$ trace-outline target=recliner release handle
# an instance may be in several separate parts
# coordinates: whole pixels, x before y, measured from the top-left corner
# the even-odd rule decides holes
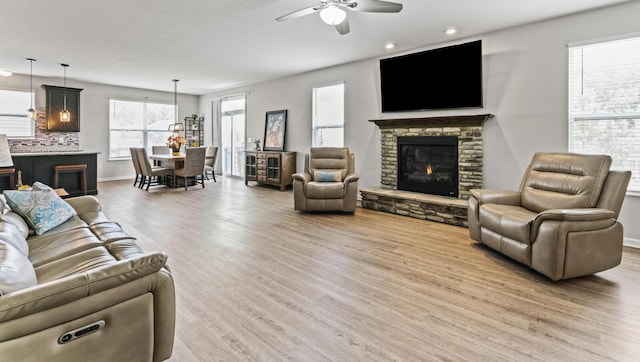
[[[102,320],[98,321],[71,331],[65,333],[61,335],[58,339],[58,344],[65,344],[70,342],[81,337],[91,334],[97,331],[101,328],[105,326],[105,322]]]

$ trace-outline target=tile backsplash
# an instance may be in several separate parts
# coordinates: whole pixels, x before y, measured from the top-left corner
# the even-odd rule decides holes
[[[9,139],[8,142],[12,153],[46,152],[67,151],[75,151],[79,150],[79,132],[48,132],[44,107],[38,107],[37,112],[37,117],[35,123],[35,138],[31,139]]]

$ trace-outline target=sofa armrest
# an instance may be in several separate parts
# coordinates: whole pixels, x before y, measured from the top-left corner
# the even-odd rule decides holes
[[[167,255],[163,253],[155,252],[146,254],[138,258],[122,260],[106,266],[100,267],[81,273],[74,274],[67,277],[48,282],[3,296],[0,308],[0,323],[58,307],[72,302],[128,283],[159,271],[166,265]],[[149,286],[144,292],[150,291],[154,286]]]
[[[106,360],[137,360],[160,361],[168,359],[172,354],[175,325],[175,290],[172,276],[162,265],[167,257],[156,252],[134,260],[129,260],[98,269],[93,272],[77,273],[67,277],[3,296],[0,305],[0,348],[10,360],[30,360],[34,354],[54,356],[54,360],[75,360],[79,358],[78,349],[89,351],[103,350]],[[61,350],[56,339],[63,333],[84,325],[95,322],[101,318],[107,323],[102,340],[90,340],[74,342],[74,349]],[[116,346],[114,351],[111,346]]]
[[[521,193],[517,191],[507,190],[485,189],[471,189],[470,192],[472,196],[478,200],[479,204],[489,204],[487,203],[496,204],[517,206],[521,206]]]
[[[303,172],[305,173],[296,173],[292,175],[292,178],[295,180],[302,181],[303,183],[307,183],[311,181],[311,176],[309,173]]]
[[[73,207],[77,214],[83,214],[89,212],[97,212],[101,211],[101,205],[97,198],[93,196],[89,195],[79,196],[66,199],[64,200]]]

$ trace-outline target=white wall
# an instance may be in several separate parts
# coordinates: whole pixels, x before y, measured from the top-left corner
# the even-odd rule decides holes
[[[200,113],[211,119],[211,99],[229,94],[248,92],[247,105],[247,136],[263,138],[265,111],[288,109],[286,150],[298,152],[298,170],[302,169],[303,155],[311,146],[311,87],[345,80],[345,144],[356,154],[356,168],[361,177],[359,187],[376,186],[380,184],[380,156],[379,131],[370,119],[489,113],[496,115],[485,124],[485,146],[484,187],[517,189],[525,167],[535,151],[567,151],[567,117],[567,44],[639,31],[637,16],[640,12],[640,1],[495,32],[468,39],[460,39],[411,52],[479,39],[483,41],[485,108],[457,111],[441,111],[380,114],[379,77],[378,58],[315,71],[276,81],[248,86],[200,97]],[[640,200],[635,197],[627,197],[621,216],[627,243],[640,242],[640,224],[634,222],[634,216],[640,212]],[[210,138],[211,126],[209,122],[206,135]]]
[[[67,78],[67,87],[84,89],[80,94],[80,150],[100,152],[98,156],[98,180],[132,178],[135,174],[132,164],[130,160],[108,161],[109,127],[109,115],[108,102],[109,98],[115,98],[135,100],[145,100],[165,102],[172,104],[174,100],[173,92],[164,92],[75,81]],[[45,109],[46,102],[45,91],[40,85],[44,84],[53,85],[62,84],[62,79],[37,77],[33,79],[36,110]],[[17,75],[0,79],[0,88],[7,89],[29,91],[30,87],[29,75]],[[178,94],[179,120],[198,111],[198,97],[191,95],[182,95]]]

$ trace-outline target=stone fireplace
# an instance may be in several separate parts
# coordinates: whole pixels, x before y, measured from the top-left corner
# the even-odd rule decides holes
[[[444,196],[458,197],[458,137],[436,136],[397,136],[397,190],[412,191]]]
[[[461,226],[467,226],[467,201],[470,188],[482,188],[483,156],[482,134],[484,122],[491,117],[491,114],[451,116],[405,119],[394,119],[372,120],[381,130],[381,188],[364,188],[360,190],[362,197],[362,207]],[[455,156],[455,160],[449,159]]]

